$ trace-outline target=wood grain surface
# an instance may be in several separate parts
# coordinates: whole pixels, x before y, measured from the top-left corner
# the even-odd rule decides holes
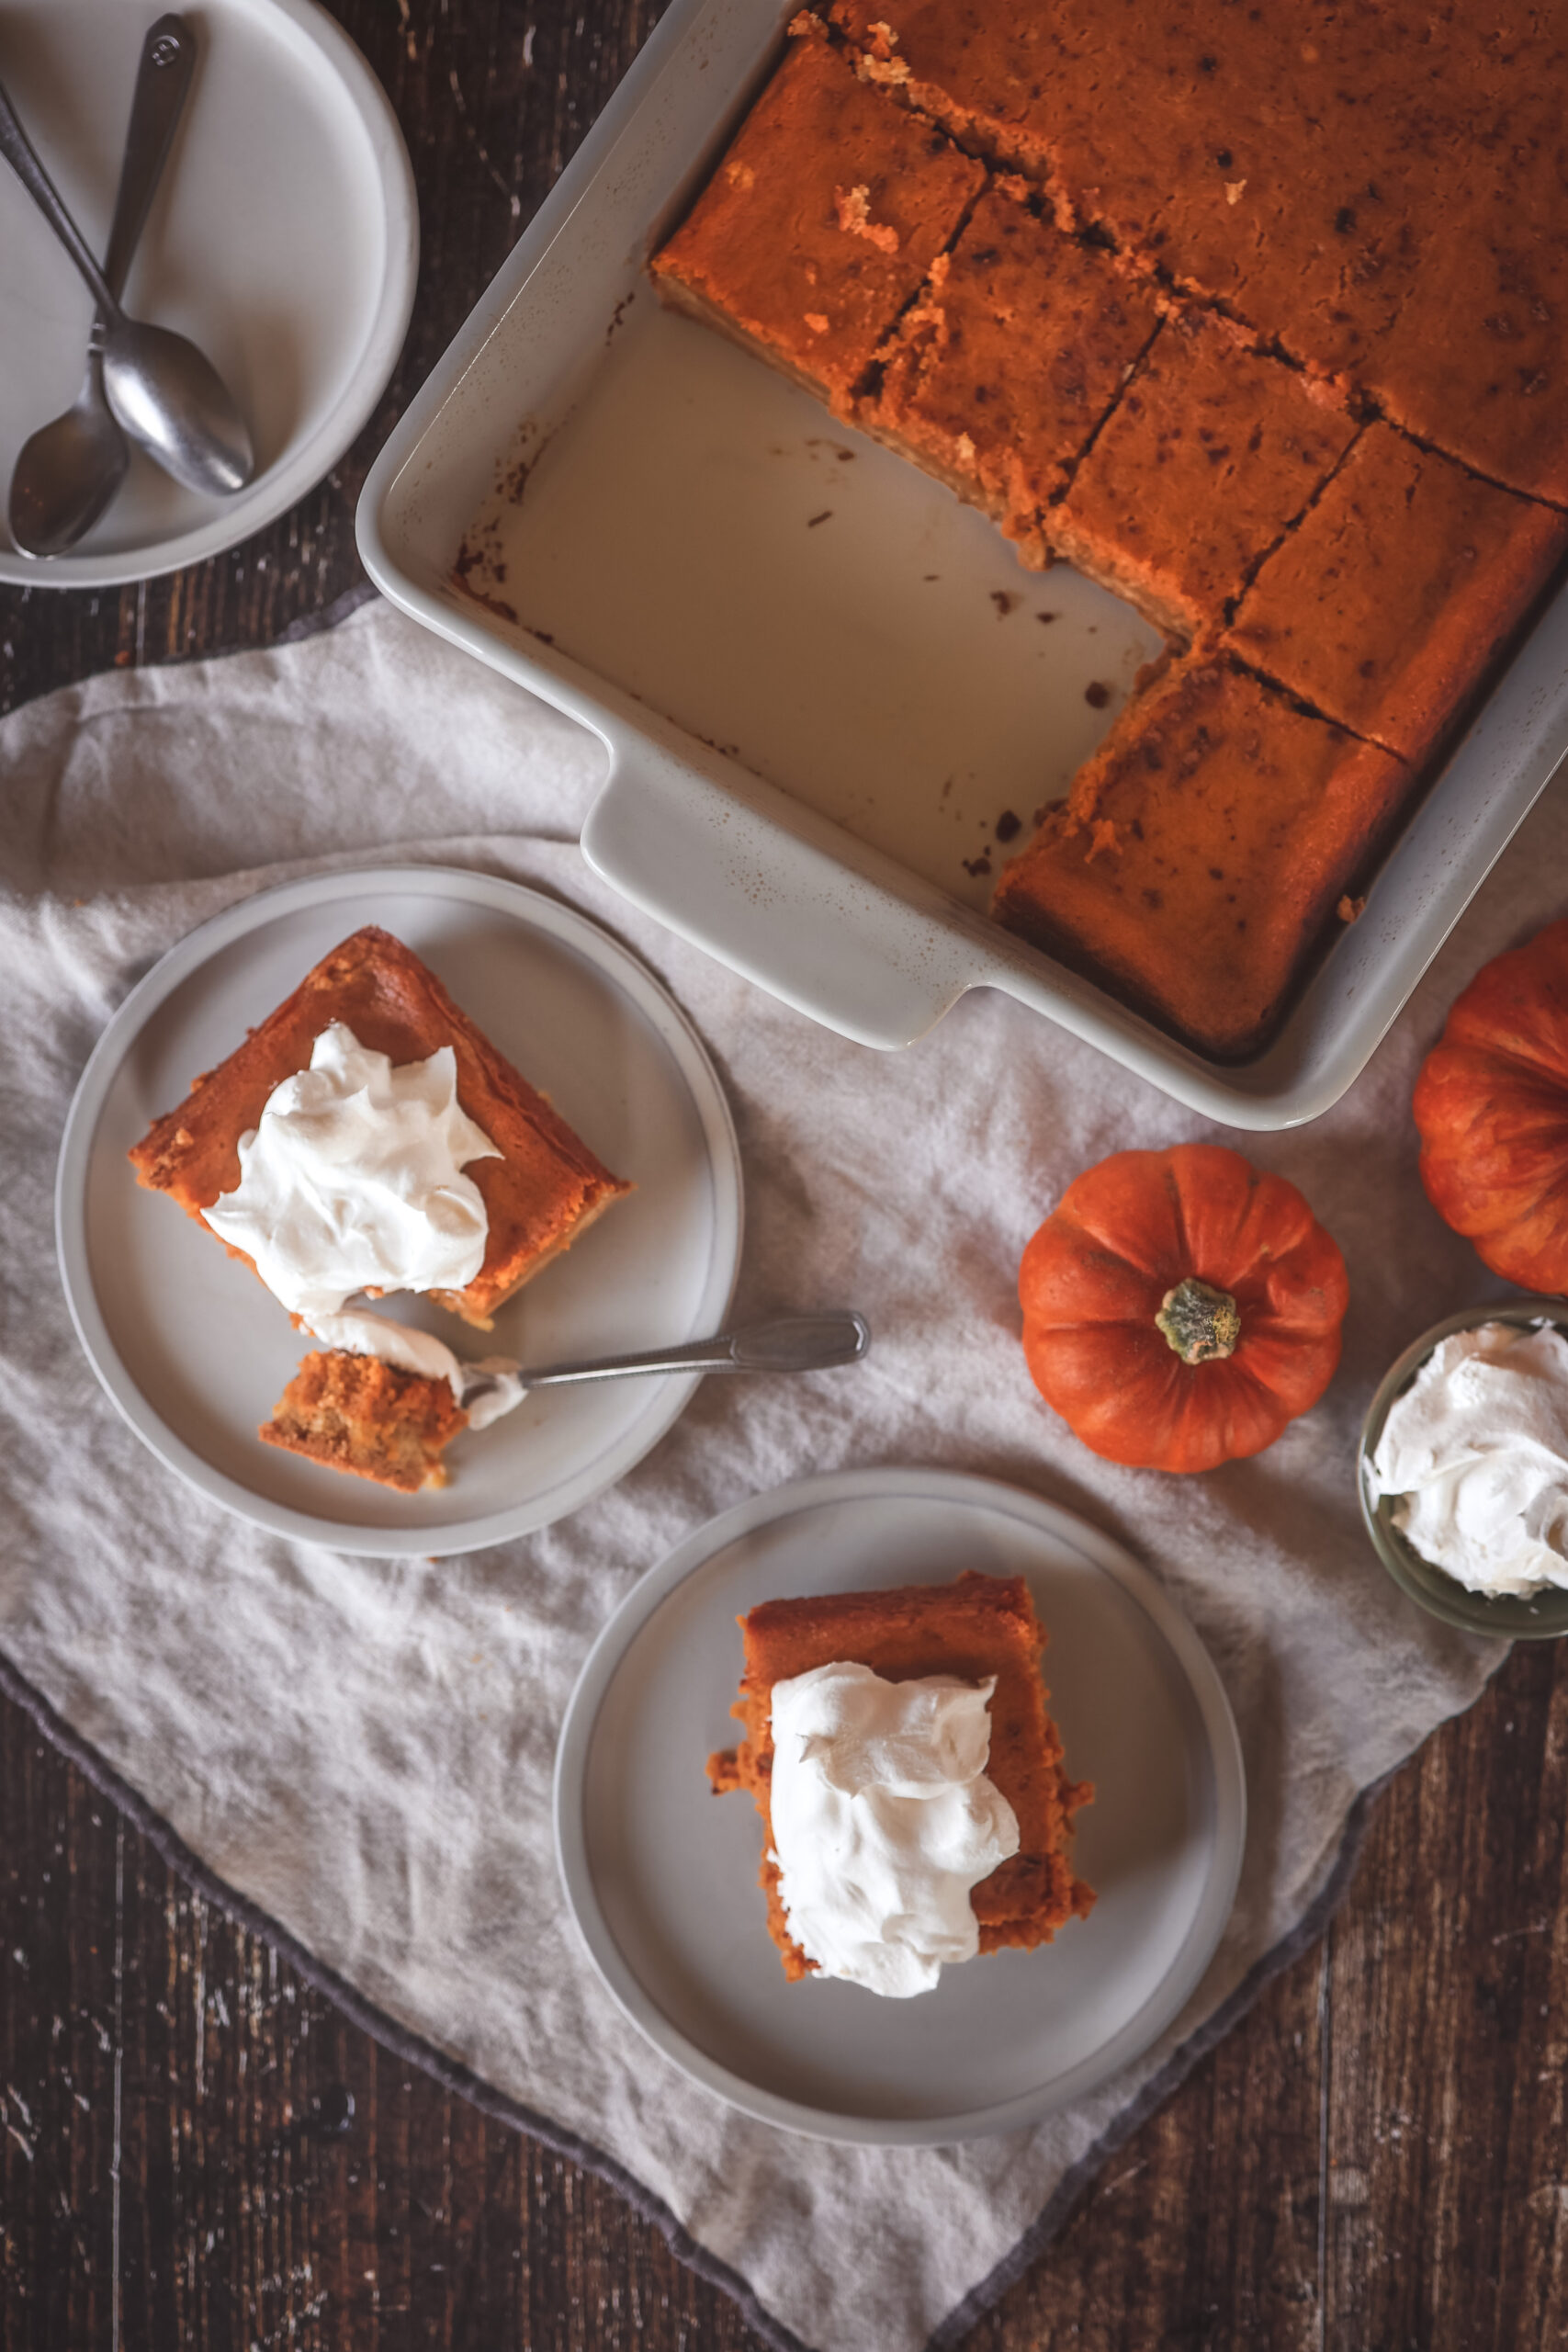
[[[728,2295],[686,2268],[616,2191],[389,2056],[261,1941],[207,1905],[13,1705],[0,1702],[0,2347],[544,2347],[742,2352],[761,2342]],[[1568,2150],[1562,2020],[1568,2018],[1568,1671],[1557,1645],[1517,1649],[1472,1713],[1440,1731],[1381,1798],[1348,1899],[1323,1942],[1273,1981],[1241,2024],[1106,2165],[1061,2235],[964,2339],[967,2352],[1077,2346],[1092,2352],[1524,2347],[1568,2342]],[[370,426],[325,482],[281,522],[200,570],[103,595],[0,588],[0,709],[100,670],[267,642],[357,582],[353,510],[368,462],[629,62],[658,8],[625,0],[334,0],[397,107],[418,178],[424,243],[409,344]]]

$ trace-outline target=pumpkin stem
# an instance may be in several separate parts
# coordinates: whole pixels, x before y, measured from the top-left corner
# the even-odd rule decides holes
[[[1167,1293],[1156,1318],[1156,1327],[1185,1363],[1193,1364],[1231,1356],[1241,1335],[1241,1320],[1234,1297],[1193,1276],[1188,1276]]]

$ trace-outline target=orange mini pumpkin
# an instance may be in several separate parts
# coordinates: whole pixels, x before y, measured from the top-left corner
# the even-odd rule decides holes
[[[1427,1193],[1447,1224],[1470,1239],[1489,1269],[1531,1291],[1568,1293],[1568,920],[1558,920],[1517,949],[1503,954],[1483,967],[1454,1003],[1440,1041],[1422,1066],[1412,1105],[1422,1141],[1419,1170]]]
[[[1168,1150],[1115,1153],[1077,1178],[1024,1250],[1020,1279],[1025,1355],[1038,1390],[1093,1452],[1130,1465],[1192,1473],[1260,1451],[1321,1396],[1337,1363],[1348,1289],[1342,1254],[1295,1186],[1220,1146],[1185,1144]]]

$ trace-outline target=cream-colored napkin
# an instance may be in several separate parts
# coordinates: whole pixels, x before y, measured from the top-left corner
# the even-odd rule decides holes
[[[602,767],[594,741],[377,603],[325,633],[270,652],[98,679],[27,707],[0,726],[6,1181],[0,1191],[6,1542],[0,1555],[0,1645],[14,1668],[213,1871],[400,2028],[470,2069],[532,2124],[625,2174],[770,2324],[824,2352],[898,2352],[954,2335],[1012,2274],[1096,2156],[1235,2010],[1330,1885],[1356,1799],[1476,1691],[1498,1655],[1418,1615],[1382,1573],[1359,1528],[1350,1471],[1359,1417],[1391,1357],[1436,1317],[1499,1289],[1424,1201],[1407,1106],[1416,1069],[1460,986],[1486,957],[1563,909],[1568,799],[1541,803],[1369,1071],[1331,1115],[1297,1133],[1232,1141],[1297,1182],[1346,1251],[1353,1288],[1343,1366],[1325,1401],[1258,1459],[1187,1480],[1121,1469],[1087,1453],[1037,1401],[1021,1365],[1014,1283],[1021,1245],[1075,1173],[1112,1149],[1221,1133],[1002,996],[972,994],[913,1050],[885,1057],[845,1043],[778,1005],[633,911],[590,875],[574,842]],[[50,1187],[71,1091],[97,1034],[137,977],[204,917],[304,865],[396,857],[480,865],[561,895],[628,940],[694,1018],[728,1085],[744,1157],[749,1225],[739,1310],[851,1297],[871,1315],[878,1344],[857,1374],[747,1388],[708,1383],[673,1431],[618,1488],[537,1537],[465,1558],[387,1564],[272,1541],[188,1492],[143,1450],[99,1391],[73,1338],[53,1269]],[[1106,1527],[1157,1568],[1216,1658],[1242,1731],[1252,1814],[1239,1897],[1223,1948],[1180,2026],[1098,2097],[1010,2140],[916,2153],[822,2145],[750,2122],[689,2084],[624,2021],[585,1963],[558,1889],[548,1820],[552,1747],[590,1640],[640,1574],[713,1512],[804,1472],[894,1460],[967,1468],[1020,1482]]]

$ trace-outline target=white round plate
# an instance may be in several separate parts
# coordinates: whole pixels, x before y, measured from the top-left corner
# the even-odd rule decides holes
[[[62,1277],[80,1340],[110,1397],[157,1455],[215,1501],[276,1533],[357,1553],[440,1555],[473,1549],[536,1530],[579,1508],[637,1464],[678,1417],[698,1383],[694,1375],[636,1379],[538,1393],[482,1432],[462,1431],[446,1454],[451,1485],[410,1497],[262,1444],[256,1434],[309,1347],[254,1275],[171,1201],[139,1186],[126,1155],[150,1126],[294,989],[320,958],[363,924],[381,924],[426,960],[465,1011],[608,1165],[637,1186],[497,1315],[493,1334],[471,1333],[426,1301],[394,1297],[381,1309],[439,1332],[469,1357],[502,1353],[536,1363],[650,1348],[722,1329],[739,1270],[742,1214],[739,1159],[728,1105],[707,1055],[682,1012],[639,962],[583,916],[534,891],[473,873],[391,867],[313,877],[248,899],[196,932],[163,959],[120,1006],[83,1073],[62,1144],[55,1211]]]
[[[1021,1489],[956,1473],[880,1467],[803,1481],[750,1501],[700,1529],[637,1585],[594,1645],[568,1711],[558,1754],[555,1803],[558,1853],[568,1897],[593,1960],[623,2008],[667,2056],[709,2089],[761,2120],[829,2140],[936,2145],[1020,2127],[1096,2088],[1145,2050],[1181,2010],[1213,1957],[1233,1902],[1245,1838],[1245,1782],[1235,1725],[1217,1674],[1197,1637],[1151,1574],[1094,1527]],[[740,1736],[728,1710],[742,1671],[737,1617],[764,1600],[951,1580],[964,1568],[1027,1579],[1049,1638],[1043,1668],[1070,1773],[1095,1782],[1095,1801],[1078,1815],[1075,1866],[1098,1892],[1094,1910],[1037,1951],[1006,1951],[946,1971],[934,1992],[900,2001],[818,1977],[790,1984],[767,1930],[759,1871],[761,1823],[747,1795],[712,1796],[704,1760]]]
[[[200,43],[195,80],[125,293],[129,311],[192,336],[219,368],[250,422],[259,463],[253,483],[232,498],[206,497],[176,485],[139,451],[115,503],[72,554],[39,561],[17,550],[3,520],[11,472],[27,435],[73,403],[82,384],[93,301],[76,270],[12,172],[0,168],[0,582],[78,588],[113,586],[206,560],[282,514],[331,469],[368,418],[394,367],[412,312],[418,257],[417,206],[409,158],[389,101],[360,52],[315,0],[205,0],[190,16]],[[85,236],[100,255],[107,244],[135,75],[155,0],[3,0],[4,80],[35,147]]]

